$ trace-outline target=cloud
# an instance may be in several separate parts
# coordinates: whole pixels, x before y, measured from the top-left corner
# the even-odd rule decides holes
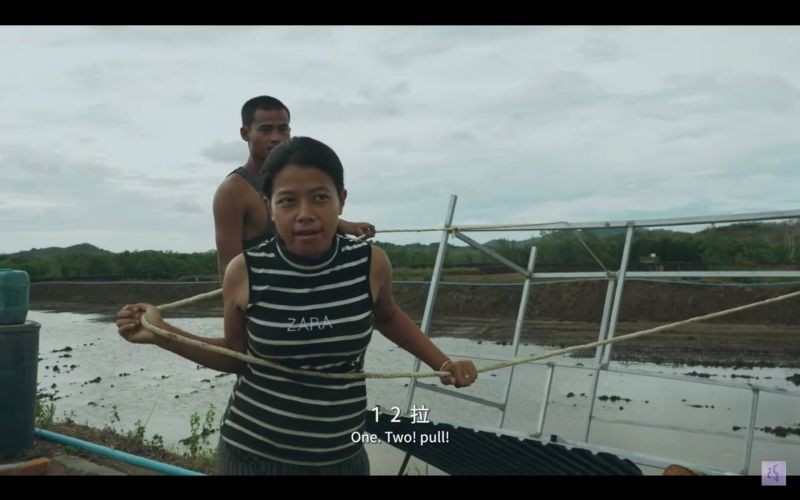
[[[218,27],[202,26],[173,26],[169,27],[129,26],[95,26],[91,27],[72,27],[56,31],[52,39],[44,43],[49,47],[82,46],[94,47],[105,45],[115,45],[119,46],[138,45],[153,46],[159,49],[163,47],[187,44],[205,45],[216,44],[232,38],[235,39],[248,34],[257,28],[253,26]]]
[[[241,163],[247,154],[247,143],[241,140],[237,141],[218,141],[208,146],[204,147],[201,151],[202,156],[214,162],[221,162],[230,164]]]
[[[310,100],[306,99],[301,100],[294,105],[295,114],[314,115],[316,122],[334,122],[339,123],[360,120],[384,120],[399,116],[401,112],[400,106],[386,99],[377,97],[346,101],[344,100],[323,98]]]
[[[184,201],[179,201],[173,205],[174,210],[181,213],[187,213],[191,214],[204,212],[207,209],[197,203]]]
[[[349,197],[344,217],[373,222],[380,227],[440,226],[450,194],[459,194],[456,221],[517,222],[679,216],[727,211],[768,210],[796,207],[797,165],[800,158],[800,71],[795,61],[800,39],[797,29],[746,27],[560,27],[510,26],[148,27],[9,27],[0,31],[0,65],[7,69],[0,84],[4,112],[0,117],[0,216],[4,222],[0,252],[86,241],[109,249],[148,248],[203,251],[214,246],[211,201],[218,183],[247,157],[247,145],[238,137],[240,107],[246,99],[259,94],[276,95],[292,109],[293,134],[313,136],[331,145],[343,161]],[[439,234],[393,234],[390,241],[438,241]]]
[[[800,92],[797,87],[787,79],[775,75],[755,74],[731,74],[702,73],[698,74],[674,74],[665,78],[666,87],[657,91],[622,99],[628,104],[647,112],[676,119],[689,115],[716,114],[728,114],[745,112],[786,113],[791,112],[800,103]]]
[[[603,63],[621,60],[626,56],[626,52],[621,43],[609,37],[593,37],[586,40],[580,47],[578,51],[585,61],[593,63]]]

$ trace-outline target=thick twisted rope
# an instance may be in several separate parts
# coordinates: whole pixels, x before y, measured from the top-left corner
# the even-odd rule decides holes
[[[330,373],[293,369],[259,358],[200,341],[187,338],[152,325],[142,316],[142,326],[156,334],[183,343],[235,358],[244,362],[269,367],[292,374],[307,375],[336,379],[355,379],[378,378],[382,379],[397,378],[426,378],[446,376],[451,372],[442,371],[379,373],[368,372],[356,373]],[[635,332],[610,339],[570,347],[553,351],[543,354],[515,358],[477,369],[481,373],[540,360],[602,345],[625,341],[639,337],[669,330],[680,326],[723,316],[800,296],[800,291],[797,291],[757,302],[691,318],[649,329]],[[172,309],[222,294],[220,289],[157,307],[160,311]]]

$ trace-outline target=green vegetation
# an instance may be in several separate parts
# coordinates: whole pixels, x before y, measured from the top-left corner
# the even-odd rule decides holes
[[[636,231],[631,250],[633,269],[657,265],[666,269],[678,269],[797,268],[800,263],[800,223],[794,221],[777,223],[744,223],[710,228],[694,233],[657,229]],[[28,272],[32,280],[62,279],[67,280],[170,280],[193,281],[217,279],[217,264],[215,251],[189,254],[159,251],[142,251],[113,253],[85,244],[62,249],[51,248],[0,255],[0,268],[22,269]],[[485,244],[501,255],[522,266],[527,264],[529,249],[533,244],[538,247],[537,267],[540,271],[555,270],[598,270],[598,265],[576,237],[576,231],[545,231],[539,237],[521,241],[499,239]],[[395,280],[428,280],[435,260],[438,244],[417,244],[399,245],[377,242],[389,255],[395,268]],[[445,264],[449,274],[486,274],[505,272],[505,268],[491,258],[472,248],[450,245]],[[582,230],[577,232],[607,268],[618,268],[624,241],[624,229]]]
[[[200,414],[194,412],[190,418],[190,435],[187,439],[180,440],[180,443],[189,447],[189,454],[192,458],[197,457],[203,447],[209,445],[209,436],[215,432],[219,426],[215,421],[215,409],[212,403],[207,411],[202,422]]]
[[[36,401],[35,412],[36,426],[42,428],[111,448],[208,474],[216,474],[218,458],[216,449],[208,438],[218,430],[219,424],[216,420],[216,410],[211,404],[203,418],[195,412],[190,419],[190,437],[179,442],[189,447],[188,451],[180,452],[176,446],[165,446],[163,435],[154,434],[148,439],[145,432],[145,424],[137,419],[132,430],[117,429],[121,421],[117,406],[112,406],[109,422],[101,429],[75,423],[76,413],[72,411],[60,420],[55,418],[56,410],[54,403],[44,404],[39,402],[47,396],[40,392]],[[64,446],[64,453],[85,457],[90,460],[95,459],[95,455],[81,448]],[[35,447],[27,452],[31,456],[40,456],[48,452]]]

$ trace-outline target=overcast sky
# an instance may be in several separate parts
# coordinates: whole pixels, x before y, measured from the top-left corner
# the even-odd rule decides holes
[[[250,97],[265,94],[280,98],[292,111],[292,134],[314,136],[333,147],[342,159],[349,196],[344,218],[374,222],[378,229],[441,226],[450,193],[460,196],[454,221],[461,224],[609,220],[797,209],[800,201],[800,27],[27,27],[0,27],[0,253],[87,242],[112,251],[143,249],[202,251],[214,248],[211,201],[219,181],[247,159],[247,145],[239,137],[241,104]],[[438,240],[434,234],[379,235],[379,239],[400,243]]]

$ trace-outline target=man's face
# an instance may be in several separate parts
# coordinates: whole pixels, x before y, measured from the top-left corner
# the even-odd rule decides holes
[[[260,166],[274,147],[290,138],[289,114],[284,110],[269,110],[257,109],[252,123],[248,126],[242,127],[240,131],[243,140],[248,142],[251,156]]]

